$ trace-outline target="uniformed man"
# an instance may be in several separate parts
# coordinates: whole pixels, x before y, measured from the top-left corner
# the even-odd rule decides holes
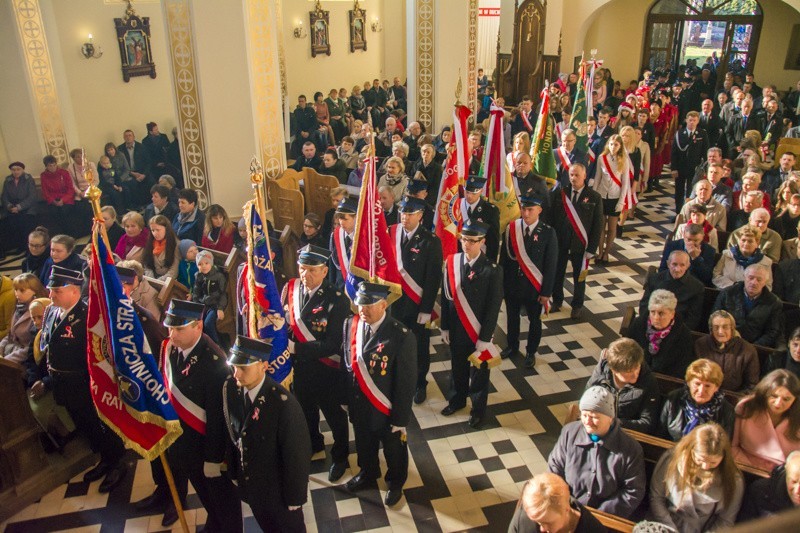
[[[325,450],[324,438],[319,428],[321,409],[333,434],[334,442],[331,452],[332,462],[329,472],[329,481],[338,481],[348,467],[349,441],[349,431],[346,413],[341,408],[344,398],[340,369],[341,363],[343,323],[350,315],[350,302],[344,294],[331,285],[327,279],[330,251],[313,245],[308,245],[301,249],[298,257],[299,277],[289,280],[283,289],[282,300],[286,309],[290,327],[289,351],[293,354],[294,376],[293,389],[302,408],[311,438],[312,450],[314,454]]]
[[[378,452],[382,444],[387,467],[385,478],[388,488],[384,503],[391,507],[400,501],[408,472],[408,454],[406,429],[411,415],[416,377],[416,341],[413,334],[398,321],[386,315],[388,286],[363,281],[359,286],[355,301],[359,314],[345,321],[343,347],[345,353],[349,416],[353,426],[360,470],[344,487],[351,492],[377,487],[376,481],[380,474]]]
[[[75,424],[77,430],[87,438],[93,451],[100,454],[100,462],[84,475],[84,482],[92,482],[105,477],[99,488],[100,493],[108,493],[123,480],[127,472],[127,466],[122,459],[125,451],[122,441],[98,416],[90,391],[90,379],[87,364],[87,305],[81,299],[81,288],[84,282],[84,275],[80,272],[53,265],[47,286],[52,304],[45,309],[39,347],[46,356],[50,381],[56,403],[66,408]]]
[[[507,357],[519,352],[520,320],[520,310],[524,305],[530,322],[524,363],[526,368],[533,368],[542,333],[541,316],[543,309],[547,309],[553,290],[558,254],[558,244],[555,231],[539,219],[543,208],[544,200],[537,196],[524,196],[519,198],[522,217],[510,223],[505,235],[502,255],[504,291],[507,316],[507,345],[502,354]]]
[[[408,196],[419,199],[424,201],[425,208],[422,213],[421,226],[430,230],[433,230],[434,208],[428,203],[429,191],[429,184],[427,181],[419,179],[414,179],[409,181],[406,191]],[[401,211],[401,219],[402,217],[402,209]]]
[[[589,259],[595,254],[599,242],[603,224],[603,211],[602,200],[599,194],[586,184],[586,167],[580,163],[572,163],[569,168],[569,183],[564,187],[551,193],[551,209],[550,220],[558,238],[558,258],[555,281],[553,287],[553,303],[550,311],[558,312],[564,300],[564,284],[567,262],[571,262],[573,270],[573,289],[571,319],[582,319],[585,294],[585,286]]]
[[[389,228],[391,240],[394,246],[397,265],[402,278],[403,296],[392,306],[392,315],[400,321],[414,333],[417,343],[417,377],[414,403],[421,404],[426,398],[427,375],[430,367],[430,330],[426,327],[431,321],[442,276],[442,249],[440,239],[421,223],[428,205],[423,199],[406,197],[400,205],[401,223]]]
[[[483,422],[488,398],[489,377],[490,369],[485,362],[476,367],[471,365],[469,358],[476,351],[483,352],[492,348],[492,341],[502,301],[502,271],[481,251],[490,228],[486,223],[473,221],[463,226],[461,234],[462,252],[447,258],[442,286],[442,307],[441,334],[444,341],[450,345],[452,386],[448,404],[440,413],[447,417],[466,406],[467,395],[471,396],[472,406],[468,425],[477,430]],[[462,313],[468,320],[462,320]]]
[[[546,199],[549,191],[546,179],[542,176],[533,171],[533,166],[531,156],[523,151],[517,156],[513,178],[515,189],[517,196],[526,196],[539,195]]]
[[[266,532],[306,532],[302,507],[307,500],[308,481],[310,472],[311,446],[308,430],[301,420],[303,413],[298,401],[283,387],[267,376],[268,362],[272,347],[268,342],[238,336],[228,361],[234,370],[234,375],[225,382],[223,394],[224,417],[231,443],[229,464],[236,470],[239,490],[243,501],[248,503],[259,526]]]
[[[587,164],[587,154],[576,147],[577,138],[574,129],[565,129],[561,134],[561,145],[553,149],[554,157],[556,162],[557,178],[560,187],[566,187],[570,184],[569,177],[569,169],[573,163]],[[551,205],[554,205],[551,201]]]
[[[334,217],[336,226],[331,234],[329,246],[332,267],[329,272],[329,279],[336,288],[342,291],[352,300],[355,296],[357,284],[360,279],[349,273],[349,267],[356,222],[356,215],[358,207],[358,198],[344,197],[336,208]]]
[[[203,331],[203,304],[173,299],[166,313],[164,324],[169,329],[169,338],[161,347],[161,367],[169,396],[179,416],[183,433],[166,451],[181,502],[185,502],[189,480],[208,514],[206,529],[213,531],[242,531],[241,507],[232,483],[221,471],[226,448],[225,423],[222,413],[222,387],[230,374],[225,354]],[[165,513],[165,522],[174,512],[173,505],[169,504]]]
[[[483,251],[492,263],[496,262],[500,244],[500,234],[499,209],[482,196],[486,181],[483,177],[470,175],[465,185],[465,195],[461,202],[461,213],[464,226],[474,222],[480,222],[489,226],[483,244]]]

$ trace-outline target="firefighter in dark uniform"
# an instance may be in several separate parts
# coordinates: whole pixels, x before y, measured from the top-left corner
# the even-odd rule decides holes
[[[549,306],[549,301],[553,291],[558,255],[558,241],[554,230],[540,219],[545,200],[539,196],[524,196],[519,198],[522,217],[510,223],[505,235],[502,252],[503,278],[503,287],[507,316],[507,346],[503,351],[503,356],[507,357],[519,353],[520,319],[521,307],[525,307],[530,322],[529,326],[524,364],[526,368],[533,368],[542,333],[541,313],[544,306]],[[530,270],[538,272],[541,278],[536,281],[538,288],[530,278]],[[525,248],[521,249],[515,248],[515,235],[519,236]],[[526,268],[526,260],[531,261],[535,270]]]
[[[223,410],[230,440],[228,463],[237,473],[239,491],[243,500],[248,503],[259,526],[266,532],[306,532],[302,507],[306,503],[311,457],[311,445],[308,430],[302,420],[302,409],[294,396],[268,376],[268,362],[272,347],[268,342],[239,336],[230,352],[229,364],[233,367],[234,375],[225,382],[223,394]]]
[[[386,314],[388,291],[387,285],[363,282],[359,286],[355,300],[359,313],[345,322],[343,344],[348,395],[348,411],[354,430],[359,465],[361,469],[344,487],[351,492],[377,487],[376,479],[380,476],[379,449],[382,444],[387,467],[386,480],[388,490],[384,502],[388,507],[400,502],[408,472],[408,453],[406,429],[411,416],[417,369],[416,356],[416,341],[413,334],[400,322]]]
[[[325,450],[324,438],[319,428],[321,409],[333,434],[334,442],[331,451],[332,462],[329,472],[329,481],[338,481],[348,468],[349,442],[349,431],[347,415],[341,408],[344,399],[341,375],[342,334],[344,321],[351,315],[349,299],[326,279],[331,251],[309,244],[301,249],[298,257],[299,277],[291,280],[284,286],[282,298],[290,325],[289,351],[293,356],[294,373],[293,390],[302,408],[311,438],[312,452],[316,453]]]
[[[90,379],[87,364],[87,305],[81,299],[81,288],[85,279],[81,272],[53,265],[48,286],[52,303],[45,311],[40,341],[40,349],[47,358],[47,365],[54,397],[57,404],[65,407],[76,425],[77,430],[87,438],[93,451],[100,454],[100,462],[84,475],[84,482],[92,482],[105,477],[99,488],[100,493],[108,493],[123,480],[127,472],[127,466],[122,459],[125,451],[122,441],[98,416],[90,391]]]
[[[329,273],[329,279],[335,287],[341,290],[345,287],[345,280],[339,258],[341,253],[346,252],[347,258],[351,254],[356,222],[355,218],[358,207],[358,199],[354,198],[345,197],[340,202],[335,211],[334,217],[335,225],[330,237],[329,248],[331,252],[331,267]],[[340,232],[344,232],[341,241],[337,240]],[[344,246],[343,251],[338,248]]]
[[[441,283],[443,254],[440,240],[422,222],[426,208],[430,208],[424,199],[406,197],[400,204],[401,223],[389,229],[395,251],[399,239],[401,254],[396,259],[401,276],[411,278],[411,286],[404,280],[403,295],[392,307],[392,315],[412,331],[416,337],[417,367],[417,377],[414,403],[421,404],[426,398],[427,375],[430,367],[430,331],[427,326],[431,321],[438,291]]]
[[[467,395],[471,398],[472,406],[468,425],[477,430],[482,424],[488,399],[490,369],[486,363],[481,363],[480,367],[472,366],[469,360],[470,354],[488,349],[491,345],[502,301],[502,271],[481,250],[490,228],[487,224],[474,221],[462,227],[461,243],[464,253],[453,256],[453,267],[460,269],[462,282],[460,287],[466,301],[460,303],[469,307],[480,325],[480,331],[476,342],[471,338],[457,312],[454,299],[458,297],[458,290],[450,286],[448,266],[445,270],[443,282],[441,332],[444,342],[449,344],[451,359],[451,391],[448,404],[440,413],[447,417],[466,406]]]
[[[470,176],[465,185],[465,195],[461,202],[461,213],[464,226],[474,222],[480,222],[486,224],[489,228],[486,233],[483,250],[490,262],[496,263],[500,246],[500,220],[498,208],[481,195],[486,183],[486,178],[476,176]]]
[[[418,179],[411,179],[408,184],[406,191],[408,196],[423,200],[425,208],[422,212],[421,223],[422,227],[432,231],[433,230],[434,212],[434,208],[428,203],[427,199],[430,194],[428,181]],[[437,191],[432,194],[438,194],[438,191]],[[401,220],[402,218],[402,209],[401,211]]]
[[[221,471],[226,449],[226,430],[222,410],[222,387],[231,373],[226,361],[226,355],[203,331],[203,304],[172,299],[163,323],[169,329],[169,338],[162,346],[160,362],[169,396],[180,418],[183,433],[166,451],[181,502],[185,502],[189,480],[208,514],[206,529],[210,531],[242,531],[241,507],[233,482]],[[170,502],[165,513],[164,522],[174,514],[174,506]],[[165,489],[157,486],[156,491]]]
[[[550,210],[550,221],[557,235],[559,252],[554,285],[552,312],[558,312],[564,299],[564,282],[568,260],[573,265],[573,289],[571,319],[582,319],[585,296],[586,275],[581,276],[583,262],[595,255],[604,223],[602,199],[599,194],[586,184],[586,167],[581,163],[572,163],[568,170],[568,184],[564,187],[555,190],[551,193]],[[570,211],[566,205],[567,200],[573,205],[587,237],[585,245],[571,221]]]

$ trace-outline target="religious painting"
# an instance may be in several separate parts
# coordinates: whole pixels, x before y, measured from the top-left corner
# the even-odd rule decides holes
[[[790,40],[785,61],[784,69],[789,70],[800,70],[800,24],[795,24],[792,29]]]
[[[123,79],[127,84],[133,76],[149,76],[154,79],[156,75],[155,65],[152,58],[150,38],[150,26],[149,17],[138,17],[129,2],[124,18],[114,18],[121,57]]]
[[[355,0],[354,9],[349,11],[350,33],[350,48],[351,52],[358,50],[367,51],[366,34],[366,14],[365,10],[361,9],[358,3],[358,0]]]
[[[310,18],[310,25],[311,53],[312,57],[316,57],[316,55],[321,54],[331,55],[331,50],[329,36],[329,12],[322,9],[318,1],[314,11],[309,12]]]

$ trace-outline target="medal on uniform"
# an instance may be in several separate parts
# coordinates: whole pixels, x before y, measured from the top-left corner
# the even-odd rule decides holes
[[[369,365],[369,372],[371,375],[374,374],[374,368],[376,364],[376,362],[380,359],[378,355],[375,353],[371,355],[371,359]]]
[[[388,356],[384,355],[381,359],[381,376],[386,375],[386,369],[388,362]]]

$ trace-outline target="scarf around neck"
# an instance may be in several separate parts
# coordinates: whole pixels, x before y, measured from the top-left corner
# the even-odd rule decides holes
[[[717,421],[720,409],[724,398],[719,389],[706,404],[698,405],[691,396],[688,386],[685,386],[681,398],[681,402],[685,410],[686,418],[682,433],[685,436],[697,426],[708,422]]]
[[[730,246],[730,251],[733,258],[737,265],[743,267],[741,268],[746,268],[751,265],[759,263],[763,258],[763,254],[759,247],[749,258],[744,256],[741,252],[738,245]]]
[[[650,319],[648,317],[646,334],[648,339],[648,350],[651,354],[655,355],[659,352],[661,343],[669,334],[675,322],[674,318],[667,327],[662,330],[657,330],[653,327]]]

